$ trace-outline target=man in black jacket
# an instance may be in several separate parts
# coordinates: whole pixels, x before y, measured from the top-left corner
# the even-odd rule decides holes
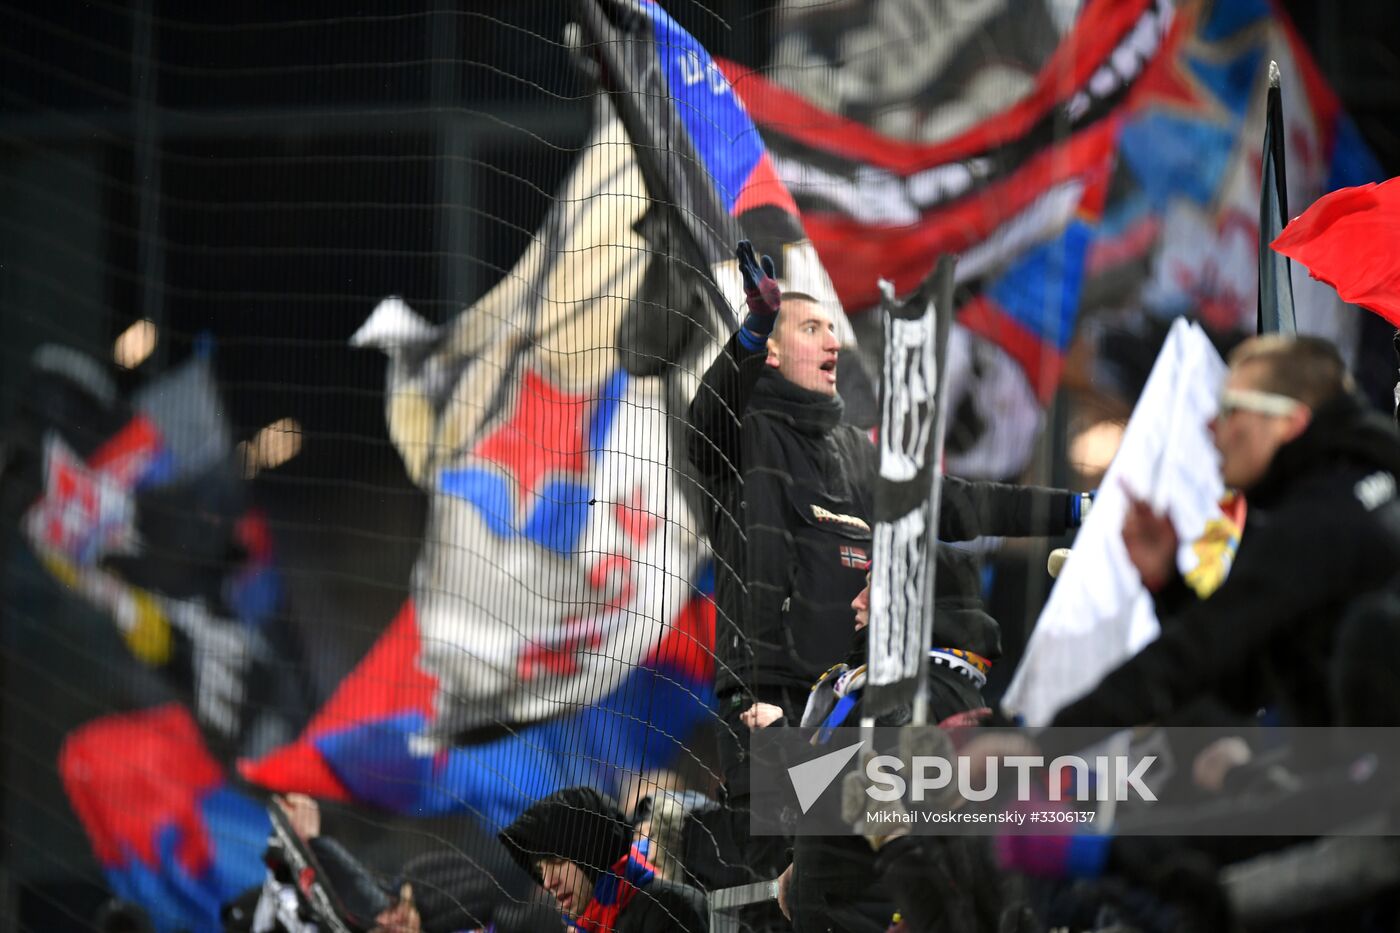
[[[694,888],[657,877],[654,868],[632,847],[633,829],[613,802],[589,787],[564,788],[532,805],[498,836],[517,863],[553,896],[576,929],[612,933],[707,933],[708,915],[705,896]]]
[[[843,406],[835,384],[840,351],[831,314],[811,296],[779,290],[766,256],[766,269],[754,261],[752,247],[744,241],[738,249],[750,314],[705,375],[691,405],[690,454],[707,497],[710,541],[716,556],[717,692],[727,719],[734,719],[757,698],[783,707],[789,716],[799,715],[810,683],[846,655],[850,640],[852,599],[864,587],[864,567],[870,552],[870,519],[877,452],[864,430],[842,422]],[[1065,491],[945,479],[939,536],[944,541],[965,541],[983,535],[1061,534],[1077,523],[1083,498]],[[969,632],[971,651],[999,651],[993,631]]]
[[[757,702],[776,706],[791,725],[801,716],[810,684],[848,653],[851,629],[851,601],[864,586],[864,566],[870,555],[872,499],[878,454],[865,431],[842,421],[843,405],[835,384],[840,351],[832,315],[813,297],[779,289],[771,259],[757,263],[751,245],[743,241],[737,250],[749,314],[704,376],[692,403],[690,453],[708,503],[708,530],[716,561],[716,690],[723,726],[720,750],[730,825],[713,827],[717,836],[732,835],[733,845],[720,844],[721,850],[745,852],[731,877],[713,880],[725,885],[774,875],[787,862],[785,846],[747,839],[747,768],[744,758],[748,727],[740,717]],[[1078,521],[1083,498],[1065,491],[969,482],[946,477],[938,536],[947,541],[969,540],[982,535],[1061,534]],[[968,613],[954,645],[992,660],[1000,653],[999,631],[985,614]],[[954,556],[940,552],[940,573],[953,573]]]
[[[873,475],[874,450],[859,428],[842,423],[843,405],[835,387],[839,347],[831,314],[808,295],[782,294],[772,276],[759,268],[746,241],[738,250],[751,312],[706,374],[691,405],[691,457],[709,501],[709,535],[716,556],[717,686],[727,720],[735,718],[755,694],[791,712],[796,698],[816,676],[841,657],[850,636],[849,599],[859,590],[870,545],[870,490],[866,478]],[[802,632],[795,632],[788,619],[802,619]]]
[[[1386,584],[1400,566],[1400,503],[1396,499],[1396,476],[1400,474],[1400,442],[1392,425],[1358,399],[1335,347],[1317,338],[1274,335],[1250,339],[1236,348],[1212,429],[1225,483],[1245,493],[1250,512],[1230,575],[1208,599],[1195,599],[1175,571],[1177,537],[1169,519],[1135,504],[1123,529],[1129,555],[1164,612],[1161,637],[1107,676],[1092,693],[1061,710],[1053,722],[1057,726],[1122,727],[1158,720],[1208,692],[1239,699],[1249,710],[1276,700],[1295,726],[1329,725],[1338,722],[1328,681],[1334,658],[1338,621],[1351,601]]]

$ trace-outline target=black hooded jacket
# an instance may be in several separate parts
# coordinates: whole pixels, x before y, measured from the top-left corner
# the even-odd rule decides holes
[[[864,561],[871,555],[871,521],[878,454],[865,431],[844,422],[841,399],[802,389],[764,365],[765,353],[745,350],[735,336],[708,370],[692,402],[689,452],[706,498],[709,537],[716,558],[716,622],[717,692],[721,697],[741,687],[776,686],[803,689],[846,655],[853,623],[851,601],[865,585]],[[945,541],[964,541],[983,535],[1054,535],[1068,530],[1070,494],[1064,491],[967,481],[945,476],[938,537]],[[994,621],[971,605],[952,608],[939,630],[939,644],[996,656],[1000,643]],[[965,560],[940,548],[938,577],[966,576]]]
[[[533,804],[498,836],[520,868],[539,881],[538,861],[549,856],[579,864],[592,882],[630,851],[633,831],[613,801],[589,787],[563,789]],[[637,890],[626,907],[619,913],[615,933],[707,933],[708,913],[704,895],[689,886],[657,878]]]
[[[1396,499],[1396,477],[1400,475],[1400,442],[1393,425],[1349,394],[1318,406],[1306,431],[1278,450],[1264,477],[1245,493],[1250,508],[1236,559],[1227,579],[1208,599],[1191,601],[1179,614],[1163,620],[1161,637],[1107,676],[1094,691],[1059,712],[1054,726],[1126,727],[1160,719],[1207,692],[1238,698],[1237,684],[1253,685],[1249,698],[1255,706],[1278,700],[1296,726],[1334,725],[1336,716],[1328,686],[1338,624],[1351,601],[1386,584],[1400,567],[1400,500]]]

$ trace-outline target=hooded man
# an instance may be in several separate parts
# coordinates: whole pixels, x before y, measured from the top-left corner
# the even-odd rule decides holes
[[[708,917],[704,895],[692,887],[660,879],[651,864],[633,847],[633,830],[614,802],[589,787],[564,788],[532,805],[498,836],[517,863],[556,900],[572,929],[592,933],[707,933]]]

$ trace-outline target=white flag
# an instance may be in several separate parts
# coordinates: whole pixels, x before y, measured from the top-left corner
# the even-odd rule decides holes
[[[1021,715],[1029,726],[1047,725],[1059,709],[1089,692],[1102,678],[1158,636],[1159,628],[1150,598],[1128,556],[1120,534],[1129,501],[1123,487],[1169,513],[1183,546],[1177,561],[1184,573],[1192,569],[1197,558],[1191,546],[1221,514],[1219,503],[1224,491],[1208,427],[1227,368],[1200,327],[1179,318],[1171,329],[1128,424],[1120,448],[1101,485],[1096,501],[1030,638],[1026,652],[1002,704],[1008,713]]]

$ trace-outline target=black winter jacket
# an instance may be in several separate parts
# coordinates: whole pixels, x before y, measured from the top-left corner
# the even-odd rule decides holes
[[[1235,562],[1225,582],[1206,600],[1192,600],[1175,618],[1164,618],[1159,638],[1107,676],[1094,691],[1059,712],[1054,726],[1126,727],[1160,719],[1205,693],[1238,698],[1238,684],[1252,685],[1245,697],[1256,705],[1278,701],[1296,726],[1334,725],[1336,717],[1328,686],[1338,623],[1351,601],[1388,583],[1400,567],[1400,500],[1396,500],[1396,477],[1400,475],[1400,441],[1391,422],[1368,410],[1360,399],[1346,395],[1318,407],[1305,433],[1279,449],[1263,479],[1245,493],[1250,509]]]
[[[693,887],[657,878],[636,892],[627,907],[619,913],[615,933],[706,933],[709,928],[708,908],[704,895]]]
[[[842,422],[842,400],[799,388],[764,365],[764,353],[745,350],[733,337],[707,372],[691,404],[690,455],[706,497],[708,530],[716,561],[716,622],[717,694],[724,696],[742,687],[781,686],[804,689],[846,654],[854,620],[850,602],[864,586],[863,561],[870,556],[872,501],[878,454],[864,430]],[[969,482],[945,476],[938,536],[945,541],[969,540],[982,535],[1060,534],[1068,527],[1070,494],[1064,491]],[[950,613],[946,624],[936,624],[939,644],[996,656],[1000,648],[995,624],[984,612]],[[952,580],[960,557],[940,555],[939,578]]]

